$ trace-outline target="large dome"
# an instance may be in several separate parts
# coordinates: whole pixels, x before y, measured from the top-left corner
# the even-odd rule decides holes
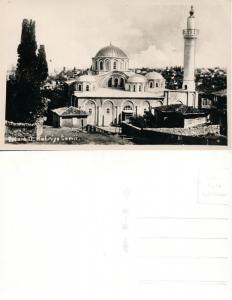
[[[128,58],[126,54],[119,48],[111,44],[110,45],[105,47],[101,49],[97,52],[96,57],[104,57],[121,58]]]

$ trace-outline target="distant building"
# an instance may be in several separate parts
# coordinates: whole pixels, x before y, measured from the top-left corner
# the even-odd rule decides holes
[[[222,90],[206,94],[207,93],[200,93],[199,96],[199,107],[203,109],[210,109],[214,108],[218,109],[222,109],[226,110],[227,108],[227,90],[225,89],[223,90]]]

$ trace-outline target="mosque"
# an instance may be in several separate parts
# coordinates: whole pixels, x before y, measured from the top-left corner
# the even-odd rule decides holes
[[[199,32],[195,27],[195,19],[193,7],[191,7],[190,14],[187,20],[187,29],[183,29],[184,43],[184,78],[182,90],[167,90],[165,87],[165,80],[161,74],[156,72],[152,72],[148,73],[144,76],[137,74],[129,69],[129,59],[125,52],[116,46],[111,44],[99,50],[92,59],[91,72],[87,75],[82,75],[71,81],[67,82],[69,92],[69,105],[87,114],[87,124],[102,126],[110,126],[115,124],[119,124],[123,121],[127,121],[132,116],[143,116],[145,111],[152,111],[158,106],[173,104],[182,104],[195,107],[198,107],[198,95],[195,89],[195,80],[194,76],[195,62],[195,43],[198,36]]]

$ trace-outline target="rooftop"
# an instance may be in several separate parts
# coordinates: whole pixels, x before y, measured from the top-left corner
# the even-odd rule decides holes
[[[82,75],[78,77],[77,81],[82,82],[95,82],[96,80],[96,76],[88,75]]]
[[[152,98],[150,99],[157,98],[162,98],[163,100],[164,95],[163,91],[157,92],[133,92],[122,90],[111,88],[98,88],[97,90],[93,91],[88,91],[80,92],[76,91],[75,90],[74,95],[79,98],[83,98],[87,97],[91,98],[134,98],[132,99],[139,98]]]
[[[127,79],[128,84],[129,83],[142,83],[146,82],[146,78],[142,75],[138,74],[135,74],[131,76]]]
[[[60,116],[87,116],[88,114],[86,112],[79,109],[75,107],[71,106],[69,107],[63,107],[52,110],[55,113]]]
[[[164,80],[163,76],[159,73],[154,71],[150,72],[148,72],[145,76],[149,81],[151,79],[155,80],[159,79],[160,80]]]

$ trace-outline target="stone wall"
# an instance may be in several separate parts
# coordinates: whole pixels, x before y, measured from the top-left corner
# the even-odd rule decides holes
[[[207,126],[200,126],[185,128],[146,128],[145,127],[144,132],[154,132],[167,134],[183,136],[205,136],[210,134],[215,135],[219,135],[220,133],[220,126],[218,125],[211,125]]]
[[[39,121],[33,124],[27,123],[17,123],[6,121],[5,126],[5,142],[8,143],[21,143],[34,142],[40,138],[43,132],[43,122],[44,121],[40,120]]]
[[[185,128],[192,127],[199,125],[205,124],[207,121],[207,117],[198,117],[196,118],[186,119],[185,117],[184,122],[184,126]]]

